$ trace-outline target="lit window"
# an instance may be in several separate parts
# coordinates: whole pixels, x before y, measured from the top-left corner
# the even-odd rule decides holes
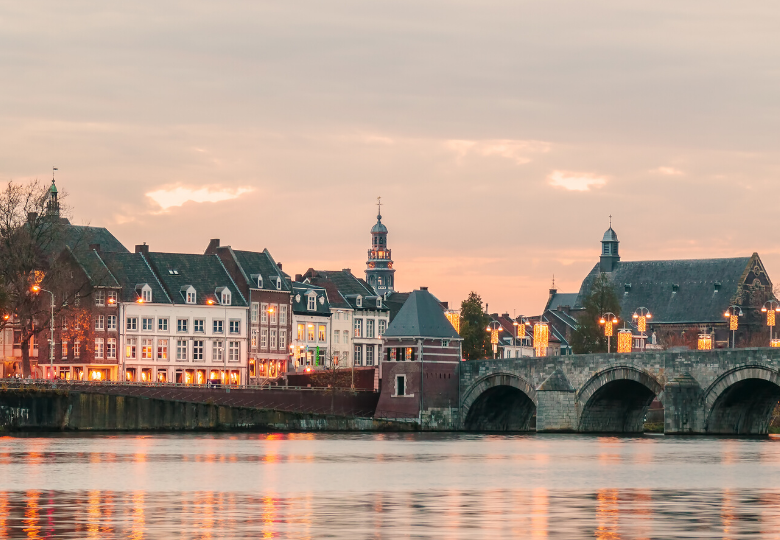
[[[136,359],[136,338],[128,338],[126,341],[126,358],[132,359]]]
[[[157,347],[157,360],[168,360],[168,339],[159,339]]]
[[[357,338],[361,338],[362,336],[362,319],[355,318],[354,321],[354,337]]]
[[[252,328],[251,333],[251,346],[254,350],[257,346],[257,343],[258,333],[257,329]]]
[[[308,324],[307,327],[307,341],[309,341],[313,342],[315,339],[315,325],[313,324]]]
[[[321,342],[325,342],[326,340],[326,325],[319,325],[318,332],[318,341]]]
[[[118,300],[118,293],[115,291],[109,291],[107,297],[108,295],[108,303],[111,305],[116,305]]]
[[[270,308],[270,324],[277,324],[278,314],[278,305],[276,304],[271,304],[269,310]]]
[[[304,340],[305,330],[305,325],[303,324],[298,324],[297,327],[297,339],[298,341],[302,341]]]
[[[141,360],[152,360],[153,358],[152,353],[153,355],[153,340],[146,338],[142,339],[141,350]]]

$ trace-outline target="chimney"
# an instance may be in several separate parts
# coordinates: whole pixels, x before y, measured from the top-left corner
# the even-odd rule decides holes
[[[449,301],[443,301],[439,303],[445,308],[443,309],[449,309],[448,302]]]
[[[89,249],[97,252],[100,253],[100,244],[89,244]]]
[[[303,281],[303,277],[302,274],[295,274],[295,282],[301,283]]]
[[[426,286],[421,286],[420,289],[422,291],[428,291],[428,287]]]
[[[351,275],[351,269],[347,268],[346,268],[342,270],[344,272]]]
[[[281,262],[278,262],[276,263],[279,270],[281,271],[283,267]]]
[[[148,254],[149,252],[149,247],[145,242],[141,245],[136,245],[135,248],[135,253],[139,253]]]
[[[219,249],[220,246],[220,239],[211,239],[205,252],[206,255],[215,254],[218,247]]]

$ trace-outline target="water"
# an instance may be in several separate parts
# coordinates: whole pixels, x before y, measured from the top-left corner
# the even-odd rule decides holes
[[[440,538],[445,539],[502,538],[780,538],[780,439],[673,438],[660,436],[622,437],[520,435],[510,436],[412,434],[170,434],[161,435],[72,435],[0,437],[0,538],[133,538],[137,539],[242,538]]]

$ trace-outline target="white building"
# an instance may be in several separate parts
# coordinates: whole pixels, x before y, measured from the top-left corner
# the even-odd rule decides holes
[[[293,312],[292,329],[292,355],[290,371],[297,372],[309,370],[323,369],[330,366],[331,360],[330,338],[331,334],[331,312],[327,294],[324,288],[305,283],[292,282],[292,308]]]

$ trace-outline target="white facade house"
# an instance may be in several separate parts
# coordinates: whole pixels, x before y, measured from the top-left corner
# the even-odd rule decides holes
[[[336,362],[339,367],[352,367],[352,352],[353,348],[352,333],[353,310],[348,307],[334,307],[331,304],[331,316],[332,332],[331,339],[332,359]]]
[[[297,372],[324,369],[331,365],[331,313],[327,295],[325,289],[308,284],[292,282],[292,303],[293,309],[291,350],[292,355],[290,371]]]

